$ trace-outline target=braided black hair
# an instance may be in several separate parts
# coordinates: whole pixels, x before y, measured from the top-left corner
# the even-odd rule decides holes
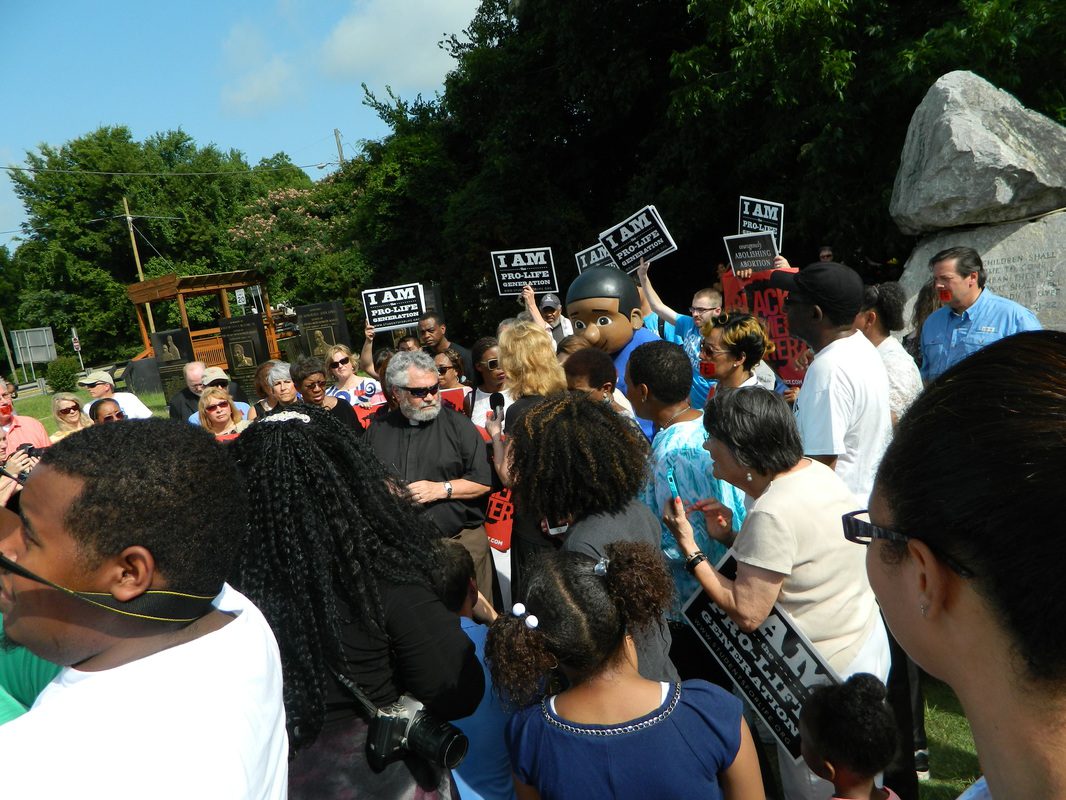
[[[250,521],[233,583],[257,604],[275,631],[282,657],[287,725],[293,751],[313,742],[323,725],[330,664],[342,663],[337,596],[342,598],[368,629],[383,629],[384,617],[377,581],[417,584],[433,589],[441,562],[436,529],[410,499],[396,493],[382,464],[351,430],[322,408],[297,404],[253,424],[239,438],[232,449],[245,478]]]
[[[533,515],[555,521],[567,517],[578,520],[597,513],[618,513],[636,496],[645,479],[649,444],[637,427],[604,404],[593,401],[584,392],[562,392],[550,396],[529,409],[514,430],[507,429],[512,441],[511,475],[517,504]]]
[[[597,559],[582,553],[561,551],[542,556],[532,571],[524,600],[527,613],[537,618],[537,627],[529,627],[526,616],[502,615],[492,624],[486,644],[486,656],[497,692],[511,703],[526,706],[544,696],[547,674],[558,664],[566,668],[573,684],[598,674],[618,652],[627,633],[639,632],[661,617],[672,600],[674,587],[660,551],[646,543],[616,542],[605,546],[606,562],[601,574],[597,572]]]

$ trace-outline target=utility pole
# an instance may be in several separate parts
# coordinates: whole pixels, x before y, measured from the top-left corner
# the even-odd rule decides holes
[[[13,378],[17,381],[17,373],[7,338],[7,335],[3,325],[2,320],[0,320],[0,336],[3,340],[4,349],[11,372]]]
[[[124,210],[131,241],[136,268],[139,279],[142,283],[145,280],[137,247],[133,225],[127,198],[124,195],[123,200]],[[153,314],[149,303],[145,303],[149,325],[150,332],[155,333],[155,328]]]
[[[336,142],[338,154],[339,165],[343,167],[344,161],[344,157],[340,131],[335,128],[334,130],[334,134]]]

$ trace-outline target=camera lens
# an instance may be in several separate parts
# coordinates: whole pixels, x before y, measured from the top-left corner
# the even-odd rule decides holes
[[[463,732],[447,721],[436,720],[420,712],[408,730],[408,748],[413,752],[421,755],[434,763],[442,764],[450,768],[455,768],[461,763],[467,752],[469,743],[467,738]]]

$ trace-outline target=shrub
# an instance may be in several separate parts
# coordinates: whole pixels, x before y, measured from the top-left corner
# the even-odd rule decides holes
[[[46,380],[52,392],[74,392],[77,388],[77,381],[80,370],[79,361],[75,357],[64,356],[56,359],[48,364],[46,372]]]

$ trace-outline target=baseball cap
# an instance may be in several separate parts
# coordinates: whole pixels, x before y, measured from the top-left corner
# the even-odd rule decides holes
[[[561,308],[561,303],[557,295],[553,293],[549,293],[544,295],[539,302],[538,308],[553,308],[557,309]]]
[[[770,285],[775,288],[786,289],[793,301],[819,306],[832,322],[839,324],[850,323],[861,308],[864,292],[864,287],[861,277],[851,268],[835,262],[814,262],[798,272],[774,270],[770,277]]]
[[[114,387],[114,380],[106,371],[98,370],[90,372],[87,376],[78,380],[77,384],[81,386],[91,386],[100,383],[107,383]]]
[[[217,381],[224,381],[227,386],[230,381],[229,376],[219,367],[209,367],[204,370],[203,375],[202,382],[204,386],[208,386]]]

